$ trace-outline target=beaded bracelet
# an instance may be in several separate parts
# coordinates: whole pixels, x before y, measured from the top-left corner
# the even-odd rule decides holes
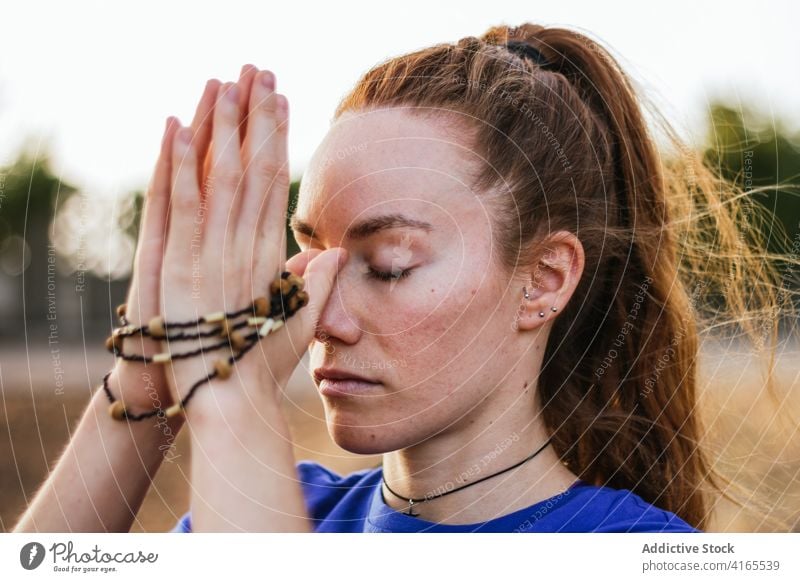
[[[116,328],[106,342],[106,347],[118,358],[146,363],[165,364],[178,359],[184,359],[228,346],[236,353],[228,357],[216,360],[213,371],[193,384],[182,400],[165,410],[167,418],[182,413],[197,388],[217,377],[225,379],[231,376],[233,364],[246,354],[261,338],[280,329],[291,316],[308,303],[308,293],[303,290],[304,278],[284,270],[270,285],[271,298],[258,297],[250,306],[230,313],[218,312],[206,315],[196,321],[182,322],[165,322],[161,316],[153,317],[147,325],[137,327],[130,325],[126,315],[126,305],[122,304],[116,310],[122,327]],[[123,338],[137,336],[173,342],[219,336],[225,339],[216,344],[177,354],[168,352],[148,356],[122,353]],[[110,402],[109,413],[115,420],[131,420],[138,421],[158,415],[164,409],[158,408],[137,415],[127,410],[122,402],[114,398],[108,385],[110,370],[103,378],[103,389]],[[181,332],[170,335],[169,330],[196,327],[203,324],[220,324],[213,329],[194,333]],[[239,331],[245,327],[259,328],[248,334]],[[245,315],[250,315],[245,321],[236,323],[234,320]]]

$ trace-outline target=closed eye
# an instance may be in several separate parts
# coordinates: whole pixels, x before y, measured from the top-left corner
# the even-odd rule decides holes
[[[407,277],[414,270],[413,268],[409,269],[386,272],[376,270],[371,267],[368,267],[367,272],[367,276],[384,282],[388,282],[401,279]]]

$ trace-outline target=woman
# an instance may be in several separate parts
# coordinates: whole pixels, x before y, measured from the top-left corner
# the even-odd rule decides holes
[[[191,508],[172,531],[702,531],[709,517],[709,486],[720,486],[700,441],[695,365],[701,298],[715,289],[715,274],[725,268],[724,300],[732,312],[743,309],[743,272],[752,288],[772,276],[736,233],[735,204],[715,204],[733,189],[719,190],[711,173],[686,153],[664,168],[631,85],[607,51],[576,32],[527,24],[428,48],[384,62],[367,73],[337,107],[333,124],[305,173],[291,227],[303,251],[285,262],[284,225],[289,186],[286,145],[288,106],[271,73],[246,65],[237,83],[209,82],[189,128],[170,118],[147,197],[126,314],[132,325],[143,325],[160,315],[169,323],[240,308],[258,296],[284,269],[304,278],[310,302],[236,364],[230,379],[214,378],[194,393],[181,415],[123,423],[109,417],[106,396],[98,390],[60,463],[17,526],[16,531],[128,531],[162,457],[165,436],[187,423],[192,437]],[[281,392],[307,348],[333,440],[351,453],[384,455],[381,466],[341,476],[315,461],[294,461],[289,430],[279,408]],[[192,385],[209,372],[212,356],[151,365],[119,360],[108,385],[130,411],[164,410],[186,398]],[[170,348],[151,338],[126,338],[123,351],[152,355]],[[689,221],[700,198],[708,197],[702,229]],[[709,226],[721,233],[717,247],[703,246]],[[766,290],[757,296],[766,306],[776,299]]]

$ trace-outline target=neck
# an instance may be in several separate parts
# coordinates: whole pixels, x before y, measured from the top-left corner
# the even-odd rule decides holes
[[[453,491],[519,463],[545,444],[549,436],[543,425],[533,383],[520,380],[510,382],[490,395],[491,406],[480,406],[446,430],[418,444],[383,454],[383,475],[392,490],[407,498],[429,498],[426,502],[414,503],[413,511],[421,519],[438,523],[467,524],[488,521],[529,506],[564,491],[577,479],[561,462],[553,446],[549,445],[533,458],[512,469],[458,491]],[[407,511],[409,503],[397,497],[382,485],[383,497],[387,505],[398,511]],[[435,499],[430,498],[446,491],[452,491]]]

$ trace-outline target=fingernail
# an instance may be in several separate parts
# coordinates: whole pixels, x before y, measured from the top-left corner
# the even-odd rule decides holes
[[[226,97],[230,103],[238,104],[239,96],[239,90],[237,85],[233,83],[226,92]]]
[[[347,250],[341,247],[340,247],[337,252],[337,267],[340,268],[344,265],[347,259]]]
[[[281,116],[285,116],[288,109],[288,102],[286,97],[282,94],[278,94],[276,97],[276,110]]]
[[[176,137],[182,143],[187,146],[191,143],[192,137],[192,129],[185,127],[179,130]]]
[[[275,84],[275,79],[274,74],[270,71],[263,71],[261,75],[261,82],[264,87],[271,91],[274,90]]]

